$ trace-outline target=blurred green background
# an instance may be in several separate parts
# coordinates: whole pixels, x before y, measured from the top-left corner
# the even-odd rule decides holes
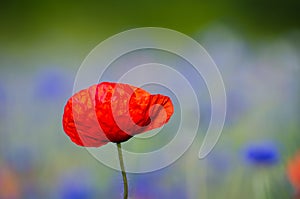
[[[122,188],[121,176],[118,172],[104,166],[97,161],[84,149],[74,145],[63,132],[61,125],[61,118],[64,104],[72,94],[72,86],[77,71],[84,58],[98,43],[115,34],[133,28],[151,26],[169,28],[184,33],[198,41],[209,53],[217,64],[224,79],[228,100],[228,112],[223,134],[214,151],[205,160],[198,160],[197,155],[203,136],[202,131],[208,123],[204,121],[197,139],[187,153],[172,165],[160,171],[146,174],[129,174],[130,198],[199,198],[203,199],[224,198],[291,198],[294,193],[286,175],[286,163],[300,147],[299,123],[300,115],[299,105],[300,45],[300,1],[294,1],[181,1],[50,1],[1,1],[0,8],[0,199],[61,198],[65,199],[88,198],[121,198]],[[138,144],[141,150],[153,145]]]
[[[3,57],[1,59],[5,67],[5,60],[9,61],[12,59],[16,62],[27,63],[29,57],[34,56],[34,61],[40,61],[51,60],[66,65],[68,61],[61,59],[57,60],[57,55],[63,54],[65,59],[71,56],[74,64],[80,64],[85,55],[99,42],[112,35],[128,29],[145,26],[158,26],[173,29],[192,36],[197,32],[204,30],[213,23],[221,23],[239,31],[240,35],[256,39],[261,38],[266,39],[286,33],[292,30],[297,30],[299,26],[299,1],[275,1],[271,2],[265,1],[242,1],[233,0],[229,1],[128,1],[90,1],[84,2],[62,1],[2,1],[0,8],[0,17],[1,29],[0,33],[1,49]],[[32,67],[38,65],[31,62],[29,62]]]

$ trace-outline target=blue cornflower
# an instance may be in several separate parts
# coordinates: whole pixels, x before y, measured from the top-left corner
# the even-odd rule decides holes
[[[277,164],[279,160],[279,154],[277,146],[273,143],[265,142],[266,143],[261,142],[263,143],[253,143],[248,145],[245,149],[245,156],[246,160],[252,164],[257,165],[264,165],[264,166]]]

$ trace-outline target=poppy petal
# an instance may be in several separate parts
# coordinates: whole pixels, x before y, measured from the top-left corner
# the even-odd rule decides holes
[[[104,82],[97,85],[92,86],[73,95],[68,101],[65,107],[63,118],[63,124],[64,130],[73,142],[81,146],[87,146],[98,147],[103,145],[110,141],[119,143],[126,141],[134,135],[160,127],[168,122],[174,111],[172,103],[169,97],[158,94],[157,95],[153,95],[142,89],[127,84]]]

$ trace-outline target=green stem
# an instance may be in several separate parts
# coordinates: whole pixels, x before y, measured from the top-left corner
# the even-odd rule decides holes
[[[123,180],[124,184],[124,197],[122,198],[127,199],[128,197],[128,184],[125,170],[123,158],[121,146],[121,143],[117,143],[118,153],[119,160],[122,173]]]

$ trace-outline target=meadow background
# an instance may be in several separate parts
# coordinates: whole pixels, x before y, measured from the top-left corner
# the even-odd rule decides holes
[[[223,77],[228,97],[228,109],[226,122],[223,133],[216,147],[205,160],[198,160],[197,154],[208,122],[210,109],[206,93],[203,97],[201,113],[203,117],[197,138],[191,147],[180,159],[170,166],[159,171],[145,174],[129,174],[130,197],[135,199],[162,198],[194,199],[235,198],[255,199],[272,198],[292,198],[294,191],[287,177],[287,163],[300,147],[299,77],[300,73],[300,5],[299,1],[207,1],[80,1],[14,1],[0,2],[0,199],[66,199],[121,198],[122,190],[122,179],[120,173],[103,165],[96,160],[84,149],[73,144],[63,132],[61,122],[63,108],[67,100],[72,94],[73,83],[77,71],[84,58],[98,43],[115,34],[133,28],[148,26],[164,27],[179,31],[197,40],[208,52],[216,63]],[[166,129],[159,142],[133,140],[140,150],[151,150],[163,145],[175,134],[170,130]],[[123,146],[130,148],[131,141]]]

